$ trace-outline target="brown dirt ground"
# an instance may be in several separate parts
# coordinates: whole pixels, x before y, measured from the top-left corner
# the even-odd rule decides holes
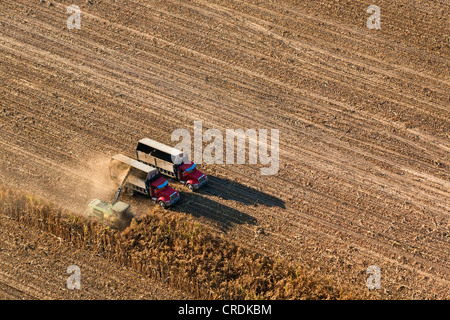
[[[365,26],[369,1],[230,1],[226,0],[155,1],[51,1],[6,0],[0,3],[0,173],[3,183],[46,198],[81,213],[93,197],[113,198],[114,190],[107,177],[108,157],[119,152],[132,155],[137,140],[145,136],[173,145],[169,137],[176,128],[193,129],[193,121],[202,119],[204,129],[264,128],[280,130],[280,169],[278,175],[262,177],[256,165],[217,165],[201,166],[212,177],[210,185],[197,194],[189,194],[181,186],[183,201],[171,210],[189,213],[219,233],[251,249],[273,256],[284,256],[336,280],[366,291],[367,266],[379,265],[382,276],[382,289],[369,294],[377,298],[449,299],[450,275],[449,244],[450,180],[450,98],[448,18],[449,4],[444,1],[376,1],[381,10],[381,30],[370,30]],[[57,297],[70,298],[64,287],[51,291],[64,276],[59,272],[52,281],[38,279],[26,288],[11,266],[33,259],[52,265],[40,255],[7,254],[22,231],[10,221],[2,221],[0,291],[4,296],[27,295],[39,298]],[[79,259],[92,270],[106,262],[78,251],[72,258],[63,247],[47,238],[48,246],[62,262],[53,267],[61,270],[69,260]],[[82,9],[82,29],[68,30],[66,7],[77,3]],[[151,204],[148,199],[124,197],[139,215]],[[143,293],[155,298],[177,295],[164,289],[159,294],[151,290]],[[117,286],[123,287],[133,275],[122,272]],[[38,235],[29,230],[19,244],[25,244]],[[113,276],[103,273],[94,288]],[[44,274],[31,266],[29,278]],[[101,296],[113,298],[118,295],[98,289]],[[124,289],[127,299],[139,295]],[[86,293],[87,298],[95,296],[95,291]]]

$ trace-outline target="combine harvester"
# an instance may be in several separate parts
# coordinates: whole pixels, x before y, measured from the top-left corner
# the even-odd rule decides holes
[[[88,217],[101,221],[104,224],[110,227],[122,229],[129,225],[133,217],[132,213],[130,211],[130,205],[123,202],[115,202],[112,204],[103,201],[99,199],[94,199],[88,206]]]
[[[123,202],[118,201],[123,185],[127,179],[130,174],[131,170],[130,168],[125,176],[122,183],[119,187],[114,200],[112,204],[103,201],[99,199],[92,200],[88,207],[88,217],[99,220],[106,225],[110,227],[122,229],[126,227],[130,223],[132,219],[132,215],[129,209],[130,205]]]
[[[93,200],[88,206],[88,218],[95,219],[100,221],[109,227],[117,228],[122,229],[126,227],[131,221],[132,217],[130,210],[130,205],[124,202],[118,201],[120,193],[122,189],[123,184],[126,180],[130,174],[130,170],[128,170],[122,183],[116,193],[116,195],[112,204],[98,199]]]
[[[148,138],[144,138],[139,141],[136,150],[137,160],[145,164],[156,168],[164,175],[179,181],[186,186],[191,192],[198,189],[207,183],[208,179],[207,175],[197,169],[195,164],[188,160],[187,156],[182,154],[184,153],[179,150],[173,148]]]
[[[111,178],[120,184],[119,188],[116,194],[115,200],[116,202],[123,188],[125,192],[131,195],[138,193],[144,194],[150,198],[163,208],[169,207],[180,200],[179,192],[169,186],[167,181],[157,169],[121,154],[117,154],[111,158],[110,166],[109,166]]]

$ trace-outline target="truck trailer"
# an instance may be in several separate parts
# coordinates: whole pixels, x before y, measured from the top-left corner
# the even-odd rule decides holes
[[[158,169],[155,168],[121,154],[117,154],[112,157],[109,166],[111,178],[117,183],[122,185],[119,187],[120,193],[123,186],[125,192],[131,195],[139,193],[147,196],[164,208],[172,205],[180,200],[179,192],[169,186],[167,181],[161,174]],[[117,194],[116,199],[119,198]]]
[[[183,184],[187,186],[189,190],[193,191],[198,189],[207,183],[208,179],[207,175],[196,168],[196,164],[190,161],[187,156],[181,151],[148,138],[139,140],[136,151],[137,160],[145,164],[156,168],[164,175],[179,181]]]

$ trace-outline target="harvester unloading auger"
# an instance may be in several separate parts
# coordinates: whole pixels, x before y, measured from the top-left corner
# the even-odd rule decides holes
[[[127,172],[124,178],[117,191],[113,202],[112,205],[115,205],[117,202],[120,195],[122,191],[122,189],[131,172],[131,167],[130,167]]]

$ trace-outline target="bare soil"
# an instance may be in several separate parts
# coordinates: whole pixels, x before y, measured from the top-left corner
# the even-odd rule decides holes
[[[293,1],[163,0],[71,1],[8,0],[0,2],[0,175],[2,183],[42,197],[81,214],[92,198],[113,199],[115,186],[108,180],[108,158],[117,152],[133,156],[137,141],[145,136],[172,145],[170,134],[177,128],[192,130],[194,121],[202,120],[204,129],[280,129],[280,171],[275,176],[260,176],[260,165],[205,165],[200,168],[212,177],[209,186],[195,194],[178,185],[183,200],[170,211],[189,213],[214,231],[245,247],[270,256],[287,258],[375,298],[449,299],[450,295],[450,219],[450,100],[448,16],[449,4],[444,1],[377,1],[381,11],[381,30],[369,30],[366,25],[368,1]],[[15,247],[14,239],[20,235],[19,246],[44,236],[50,249],[62,262],[54,267],[61,271],[69,261],[80,259],[92,270],[106,262],[81,251],[69,257],[64,245],[32,230],[23,233],[19,226],[2,219],[0,289],[4,296],[27,295],[38,298],[67,297],[74,293],[50,288],[37,267],[28,268],[35,290],[22,283],[13,266],[34,259],[44,259],[41,264],[51,264],[54,258],[34,257],[36,250],[28,250],[30,257],[8,253]],[[367,291],[366,270],[371,264],[380,266],[382,290]],[[67,29],[67,6],[77,3],[82,11],[82,29]],[[136,215],[144,214],[153,205],[147,198],[123,196],[122,200],[131,203]],[[168,288],[160,292],[142,291],[155,298],[176,296]],[[132,274],[111,265],[122,273],[117,285],[124,286]],[[113,275],[102,272],[98,281],[109,281]],[[114,298],[118,295],[98,289],[102,296]],[[138,293],[124,290],[127,298],[137,297]]]

